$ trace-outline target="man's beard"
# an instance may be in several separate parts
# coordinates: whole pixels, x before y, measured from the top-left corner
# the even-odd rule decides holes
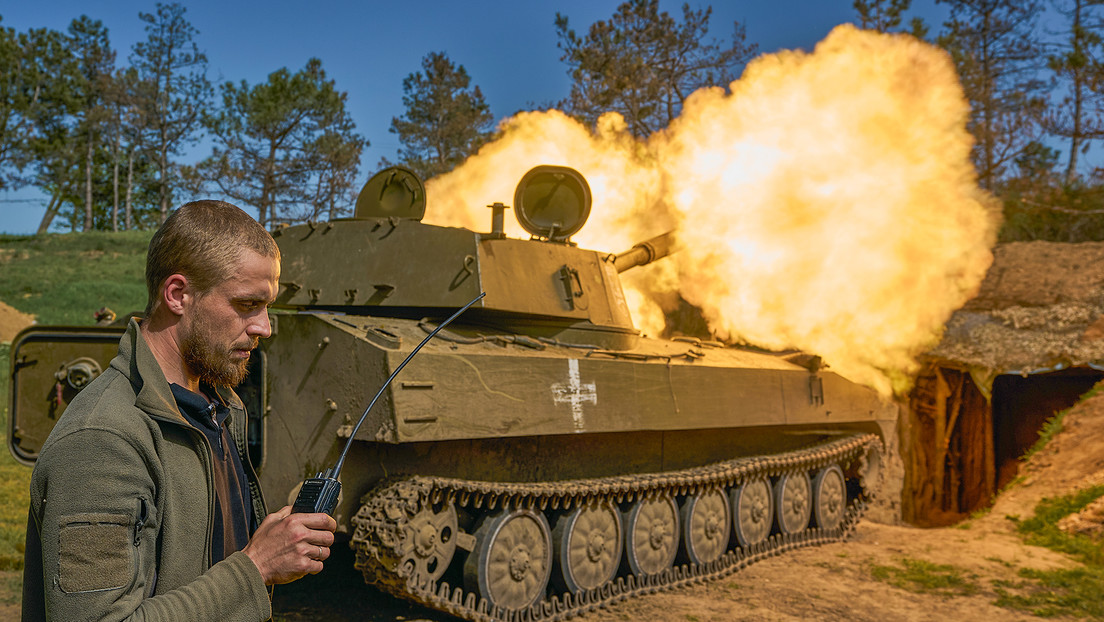
[[[192,329],[181,341],[181,353],[185,364],[190,372],[199,378],[200,382],[213,386],[235,387],[244,380],[248,372],[248,359],[240,360],[232,357],[232,351],[239,349],[253,349],[257,344],[257,338],[243,343],[232,344],[229,348],[220,350],[215,342],[212,327],[205,317],[198,317],[194,323]]]

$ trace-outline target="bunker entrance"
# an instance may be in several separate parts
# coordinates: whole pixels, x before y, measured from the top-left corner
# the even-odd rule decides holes
[[[1019,459],[1034,445],[1045,422],[1058,412],[1076,404],[1080,397],[1104,377],[1104,372],[1089,368],[1073,368],[1054,372],[1027,376],[1011,375],[998,376],[993,385],[992,411],[994,434],[994,451],[996,463],[996,486],[998,491],[1015,478],[1018,472]]]
[[[991,400],[987,400],[967,371],[931,365],[918,379],[909,399],[909,408],[901,423],[902,456],[907,465],[902,497],[902,519],[921,526],[941,526],[951,524],[988,505],[997,491],[1017,476],[1020,458],[1035,442],[1045,422],[1059,411],[1075,404],[1081,395],[1104,377],[1104,373],[1090,368],[1076,368],[1027,376],[1001,375],[993,382]]]

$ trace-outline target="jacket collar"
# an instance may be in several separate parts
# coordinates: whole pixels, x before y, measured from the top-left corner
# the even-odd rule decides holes
[[[136,394],[135,405],[153,417],[184,425],[190,425],[179,411],[168,382],[158,362],[141,333],[138,318],[131,318],[126,331],[121,341],[118,355],[110,364],[128,378]],[[222,400],[230,407],[232,412],[243,409],[242,403],[233,390],[223,387],[216,387],[216,391]]]
[[[161,368],[141,333],[138,318],[131,318],[120,342],[119,355],[110,363],[129,380],[136,394],[135,405],[153,417],[187,425],[186,419],[179,413],[167,381]]]

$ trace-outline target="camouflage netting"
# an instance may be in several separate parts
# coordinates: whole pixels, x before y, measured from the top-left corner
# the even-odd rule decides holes
[[[1069,244],[1036,241],[1011,243],[999,246],[994,251],[995,259],[977,296],[954,314],[947,324],[942,341],[926,355],[932,363],[969,370],[980,388],[986,393],[996,375],[1007,373],[1029,374],[1078,366],[1091,366],[1104,370],[1104,242]]]

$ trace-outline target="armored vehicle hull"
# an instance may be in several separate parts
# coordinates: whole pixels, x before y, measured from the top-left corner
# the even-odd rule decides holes
[[[618,351],[557,346],[467,324],[430,341],[403,371],[357,433],[346,468],[385,476],[413,473],[505,482],[547,481],[682,469],[741,456],[792,450],[840,433],[881,433],[881,426],[894,418],[894,411],[870,392],[831,373],[814,373],[779,357],[728,348],[642,338],[635,349]],[[275,315],[275,336],[262,346],[268,381],[261,472],[266,489],[290,491],[308,474],[334,462],[366,400],[363,389],[381,384],[424,335],[431,322],[333,313],[283,313]],[[343,494],[337,516],[354,515],[360,499]],[[480,334],[477,340],[459,333]]]

